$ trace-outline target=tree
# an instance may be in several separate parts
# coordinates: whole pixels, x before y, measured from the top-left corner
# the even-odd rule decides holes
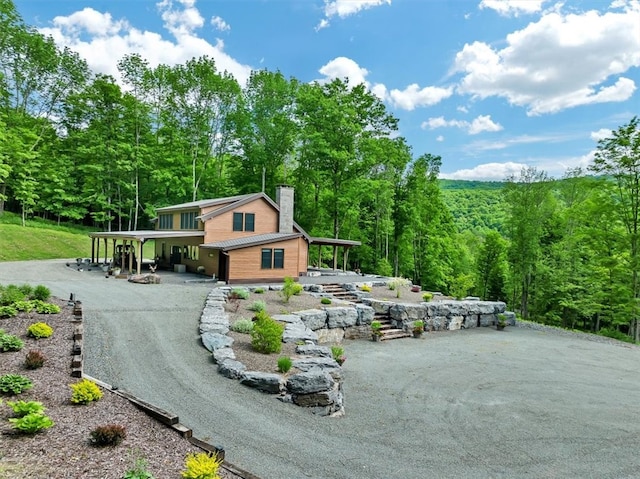
[[[604,175],[614,181],[616,185],[616,199],[613,212],[620,218],[626,230],[626,239],[628,247],[629,259],[630,281],[633,297],[633,301],[630,328],[636,341],[640,340],[639,308],[640,296],[640,289],[638,273],[640,268],[638,251],[639,245],[640,201],[640,119],[636,116],[627,124],[612,132],[611,136],[599,141],[593,165],[590,166],[590,170],[600,175]]]
[[[504,293],[506,270],[506,259],[507,243],[497,231],[489,231],[485,236],[484,240],[480,248],[476,261],[476,267],[477,287],[479,296],[485,300],[500,301],[504,300]]]

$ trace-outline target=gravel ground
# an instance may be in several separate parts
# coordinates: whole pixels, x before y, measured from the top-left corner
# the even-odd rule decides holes
[[[173,281],[174,275],[164,275],[162,285],[134,285],[90,273],[70,271],[61,262],[0,263],[0,283],[27,281],[47,284],[61,298],[74,291],[85,305],[88,355],[86,373],[126,389],[146,400],[175,413],[201,438],[225,447],[229,461],[266,479],[304,477],[327,478],[588,478],[639,478],[640,460],[636,445],[640,430],[636,412],[640,389],[640,350],[624,343],[585,341],[582,336],[514,327],[498,332],[491,328],[425,334],[421,340],[410,338],[380,343],[364,341],[346,341],[345,383],[346,415],[338,419],[318,417],[220,376],[197,338],[198,316],[211,285]]]

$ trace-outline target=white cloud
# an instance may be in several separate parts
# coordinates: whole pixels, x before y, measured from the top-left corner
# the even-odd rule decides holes
[[[443,137],[445,136],[439,135],[440,136],[436,137],[436,141],[439,142],[443,142],[445,138]]]
[[[502,181],[512,175],[519,175],[522,169],[528,166],[523,163],[517,163],[513,162],[499,163],[496,162],[478,165],[470,169],[461,169],[451,173],[441,173],[440,178],[464,180],[498,181]]]
[[[325,5],[324,10],[325,18],[320,21],[315,30],[319,30],[328,26],[329,26],[331,17],[337,16],[340,18],[344,18],[357,13],[360,11],[386,4],[387,5],[391,5],[391,0],[324,0]]]
[[[590,133],[590,138],[595,141],[598,141],[602,139],[608,138],[611,136],[612,130],[604,128],[601,129]]]
[[[429,118],[427,121],[422,123],[421,126],[424,129],[428,128],[433,129],[447,127],[455,127],[465,129],[471,136],[483,132],[495,132],[500,131],[504,128],[498,123],[493,122],[490,115],[481,115],[470,122],[463,120],[446,120],[442,117]]]
[[[640,36],[637,29],[640,24],[640,0],[630,0],[616,3],[620,11],[610,10],[604,13],[593,10],[585,12],[563,14],[560,6],[544,13],[538,21],[530,23],[523,29],[509,34],[506,39],[506,46],[499,50],[483,42],[468,43],[456,54],[454,71],[464,74],[456,90],[462,94],[468,94],[475,98],[504,97],[513,105],[526,107],[529,115],[537,115],[556,112],[581,105],[628,100],[637,88],[634,81],[621,75],[632,68],[640,66]]]
[[[482,0],[479,5],[480,9],[488,8],[494,10],[504,16],[518,16],[522,13],[527,14],[532,14],[540,11],[545,0]]]
[[[219,16],[216,16],[212,17],[210,22],[212,26],[214,26],[217,30],[222,31],[228,31],[231,29],[230,25],[226,22]]]
[[[411,84],[403,90],[394,89],[390,91],[389,96],[391,102],[395,107],[410,111],[418,107],[434,105],[447,98],[453,94],[453,87],[442,88],[430,86],[421,88],[416,84]]]
[[[458,112],[465,113],[465,114],[468,113],[468,109],[464,106],[459,106],[456,108]]]
[[[90,68],[96,72],[112,75],[118,79],[117,63],[125,54],[138,53],[149,62],[151,68],[161,64],[173,65],[186,62],[194,57],[207,56],[213,58],[219,71],[228,71],[241,83],[245,83],[251,73],[251,67],[240,63],[224,51],[224,43],[219,40],[215,45],[198,36],[196,30],[204,26],[204,20],[196,8],[194,0],[181,0],[175,4],[170,0],[163,0],[157,6],[165,27],[174,36],[173,40],[169,40],[154,32],[142,31],[132,27],[126,20],[114,20],[109,13],[102,13],[90,8],[75,12],[68,16],[59,16],[54,18],[50,27],[40,29],[41,33],[51,36],[58,45],[70,48],[86,60]]]
[[[357,62],[347,57],[337,57],[320,68],[319,72],[326,77],[317,82],[323,83],[328,82],[334,79],[347,79],[347,84],[352,87],[362,84],[381,100],[385,101],[388,97],[386,85],[382,84],[371,84],[366,78],[369,73],[367,69],[359,66]]]

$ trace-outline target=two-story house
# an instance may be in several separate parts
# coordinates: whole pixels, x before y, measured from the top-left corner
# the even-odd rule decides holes
[[[337,249],[343,247],[343,268],[346,267],[347,250],[361,242],[326,238],[312,238],[293,220],[294,206],[294,189],[287,186],[278,186],[276,193],[276,203],[263,193],[258,193],[184,203],[157,209],[156,230],[92,233],[92,263],[100,260],[100,239],[104,241],[104,263],[108,262],[108,240],[112,241],[112,261],[122,266],[125,270],[141,272],[141,262],[135,259],[143,257],[143,244],[150,239],[155,240],[155,261],[159,267],[180,271],[199,272],[232,283],[279,281],[288,276],[295,278],[307,274],[309,246],[314,243],[320,248],[325,245],[333,247],[334,269],[337,265]]]

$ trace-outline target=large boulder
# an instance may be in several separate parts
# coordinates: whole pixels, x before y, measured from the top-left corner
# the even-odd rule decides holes
[[[229,359],[223,361],[218,364],[218,370],[220,374],[228,378],[233,379],[240,379],[246,369],[245,365],[238,361]]]
[[[390,316],[393,320],[401,322],[409,321],[422,320],[426,317],[427,310],[423,304],[418,304],[400,303],[392,306],[389,311]]]
[[[357,320],[356,325],[370,325],[373,320],[375,316],[375,310],[370,306],[362,304],[356,304],[355,308],[357,315]]]
[[[317,335],[317,342],[321,344],[332,344],[341,343],[345,336],[345,332],[349,329],[337,328],[332,329],[324,328],[314,331]]]
[[[300,318],[305,325],[307,327],[312,330],[315,330],[327,327],[327,315],[326,311],[317,309],[311,309],[309,310],[297,311],[296,313]]]
[[[355,325],[358,319],[358,315],[356,309],[352,307],[335,307],[326,309],[327,319],[327,324],[329,329],[350,327]]]
[[[282,341],[286,343],[296,343],[300,341],[309,341],[318,342],[318,335],[314,331],[307,327],[302,321],[294,323],[287,323],[282,337]]]
[[[225,347],[223,348],[217,349],[213,351],[213,358],[215,363],[219,364],[226,360],[234,360],[236,359],[234,351],[231,347]]]
[[[287,391],[293,394],[309,394],[328,390],[332,388],[334,384],[334,380],[328,373],[321,369],[317,368],[311,370],[295,374],[289,377],[286,383]]]
[[[212,333],[206,332],[201,335],[201,340],[203,344],[208,350],[212,352],[218,349],[229,347],[233,344],[233,338],[217,333]]]
[[[277,394],[281,393],[284,389],[284,382],[282,378],[279,374],[254,371],[244,371],[240,378],[240,383],[245,385],[268,393]]]
[[[373,308],[376,314],[381,314],[388,315],[390,309],[395,303],[389,301],[385,301],[377,300],[369,298],[363,298],[362,303]]]
[[[302,355],[320,357],[325,357],[332,358],[332,353],[330,348],[325,346],[320,346],[316,344],[310,343],[302,345],[298,345],[296,348],[296,353]]]

